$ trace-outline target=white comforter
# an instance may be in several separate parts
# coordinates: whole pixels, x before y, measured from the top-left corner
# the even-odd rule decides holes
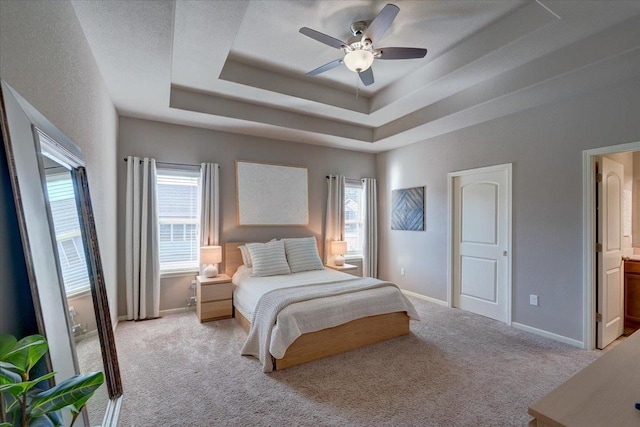
[[[356,319],[375,315],[401,311],[406,311],[410,317],[417,320],[418,316],[413,306],[395,285],[371,279],[366,280],[332,270],[314,271],[281,276],[263,277],[251,277],[251,270],[243,266],[234,274],[233,281],[237,286],[234,295],[234,304],[244,317],[252,321],[252,331],[258,326],[255,317],[256,308],[264,295],[276,289],[291,288],[291,292],[284,292],[283,300],[296,293],[317,294],[315,290],[297,290],[301,287],[335,289],[331,292],[341,295],[324,296],[314,295],[310,300],[308,296],[303,296],[299,302],[285,303],[273,317],[268,333],[262,333],[268,341],[256,346],[255,336],[249,335],[243,353],[260,357],[265,373],[273,370],[269,354],[276,358],[282,358],[289,346],[302,334],[340,325]],[[340,290],[339,282],[352,289],[346,292]],[[253,344],[249,345],[250,339]]]

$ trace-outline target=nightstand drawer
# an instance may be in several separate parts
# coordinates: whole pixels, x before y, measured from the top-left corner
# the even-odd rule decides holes
[[[199,297],[202,302],[214,301],[221,300],[227,300],[232,298],[233,287],[233,283],[223,283],[221,284],[217,284],[207,285],[201,284],[201,294]]]
[[[202,302],[201,304],[200,317],[201,321],[207,319],[211,319],[225,317],[232,317],[232,303],[231,298],[227,300],[216,301],[210,302]]]

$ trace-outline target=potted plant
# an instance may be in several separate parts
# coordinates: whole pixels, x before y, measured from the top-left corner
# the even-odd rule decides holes
[[[48,342],[42,335],[34,335],[28,336],[18,341],[14,336],[6,334],[0,334],[0,427],[55,426],[62,426],[61,409],[69,407],[73,416],[71,426],[75,422],[82,409],[98,387],[104,383],[104,376],[102,372],[93,372],[86,374],[76,375],[46,390],[38,389],[37,385],[53,377],[55,372],[48,373],[35,379],[30,379],[30,371],[48,350]]]

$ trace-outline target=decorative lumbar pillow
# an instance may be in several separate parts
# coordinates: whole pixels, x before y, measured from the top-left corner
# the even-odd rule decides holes
[[[265,244],[261,243],[250,243],[246,244],[251,257],[252,267],[252,275],[258,277],[288,274],[292,274],[287,261],[285,251],[284,243],[281,239],[280,241],[272,241]]]
[[[316,239],[313,237],[309,237],[305,238],[298,238],[284,239],[286,256],[292,273],[316,270],[323,270],[324,268],[323,264],[318,254]]]
[[[238,247],[241,251],[243,262],[244,265],[249,268],[252,268],[252,262],[251,258],[250,253],[246,245],[240,245],[242,246],[238,246]]]

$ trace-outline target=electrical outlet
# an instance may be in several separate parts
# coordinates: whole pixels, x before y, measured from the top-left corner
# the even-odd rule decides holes
[[[535,306],[539,306],[538,295],[531,294],[530,297],[530,305]]]
[[[405,276],[405,269],[403,268],[401,268],[400,271],[401,276]]]

